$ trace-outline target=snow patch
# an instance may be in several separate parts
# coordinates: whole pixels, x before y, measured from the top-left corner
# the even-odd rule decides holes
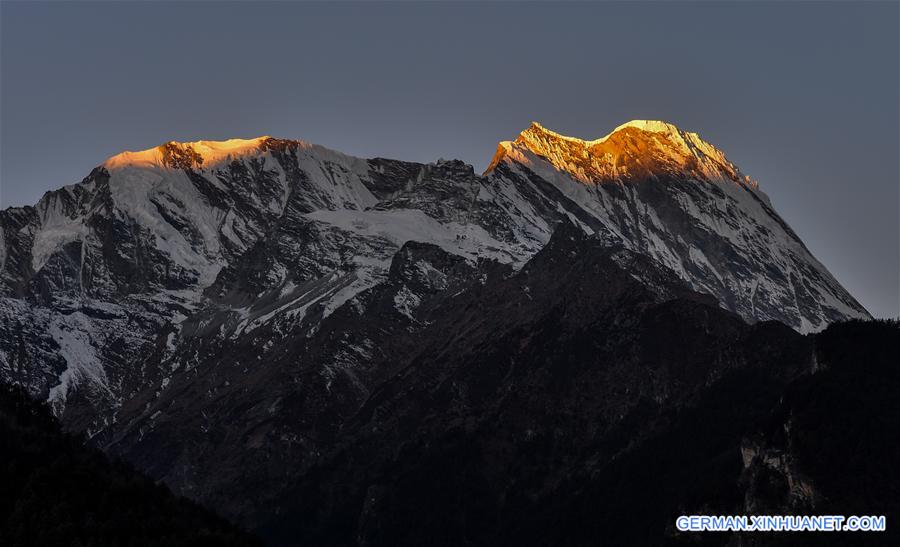
[[[404,285],[397,293],[394,298],[394,306],[397,311],[411,320],[415,322],[414,312],[421,303],[421,298]]]
[[[47,401],[58,415],[63,411],[68,393],[78,384],[89,384],[93,387],[109,392],[109,388],[106,373],[92,343],[91,334],[95,330],[90,319],[81,312],[75,312],[69,315],[57,317],[49,326],[49,333],[59,346],[59,354],[66,360],[67,368],[59,375],[59,383],[50,389]]]

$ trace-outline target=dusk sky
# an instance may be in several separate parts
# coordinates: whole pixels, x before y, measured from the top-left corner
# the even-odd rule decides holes
[[[724,152],[769,195],[779,212],[841,283],[877,317],[898,316],[898,189],[899,165],[898,2],[682,3],[362,3],[267,3],[197,2],[177,5],[145,2],[0,3],[0,138],[0,207],[34,204],[46,190],[80,181],[95,166],[119,151],[151,148],[165,141],[213,140],[264,135],[304,139],[352,154],[424,161],[455,157],[484,170],[499,141],[512,139],[534,119],[559,133],[591,139],[631,119],[662,119],[699,134]]]

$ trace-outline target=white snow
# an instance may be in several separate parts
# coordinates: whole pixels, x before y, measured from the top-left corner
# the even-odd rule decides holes
[[[801,333],[822,329],[833,311],[848,317],[865,315],[853,307],[851,298],[773,212],[768,198],[712,145],[663,121],[635,120],[622,125],[603,138],[589,141],[559,135],[536,124],[516,141],[500,143],[498,157],[518,176],[531,170],[583,210],[577,215],[526,177],[503,178],[493,171],[473,189],[473,208],[491,204],[506,214],[502,221],[511,231],[510,241],[500,241],[465,213],[456,221],[439,220],[418,209],[372,209],[379,202],[363,183],[370,176],[368,161],[300,141],[295,144],[297,165],[307,177],[302,197],[319,209],[305,216],[323,230],[323,263],[341,265],[314,281],[296,282],[290,264],[274,263],[266,273],[268,286],[254,305],[233,310],[232,332],[223,327],[223,336],[252,332],[263,324],[306,320],[313,308],[327,317],[345,303],[362,313],[360,294],[384,280],[395,252],[407,241],[429,242],[470,261],[486,257],[519,267],[549,240],[556,217],[563,214],[590,234],[596,224],[632,249],[652,257],[686,279],[697,290],[714,292],[724,286],[746,301],[745,318],[766,319],[764,309],[779,308]],[[25,312],[59,345],[58,355],[67,363],[47,397],[57,411],[64,407],[67,394],[78,385],[109,399],[121,376],[132,371],[110,368],[101,351],[109,336],[126,336],[136,348],[146,335],[150,344],[158,341],[158,332],[164,332],[167,355],[175,351],[184,322],[209,305],[203,292],[230,261],[254,245],[268,227],[267,221],[283,215],[289,199],[298,191],[272,153],[258,151],[265,136],[256,139],[175,143],[203,156],[195,174],[219,190],[241,192],[258,215],[241,216],[239,209],[209,202],[182,170],[165,167],[160,147],[138,152],[124,152],[106,161],[113,209],[83,210],[93,202],[76,205],[74,185],[49,194],[38,203],[39,225],[24,228],[35,232],[30,265],[39,272],[66,243],[81,242],[83,251],[95,251],[100,243],[86,221],[93,214],[110,215],[154,245],[192,280],[187,288],[129,295],[126,302],[70,302],[64,314],[50,308],[3,303],[4,319]],[[590,158],[590,149],[626,128],[649,132],[648,141],[672,144],[658,153],[675,165],[691,157],[697,160],[694,191],[671,191],[670,195],[693,230],[717,234],[737,256],[755,267],[750,273],[735,274],[726,257],[716,256],[715,249],[700,249],[689,234],[667,224],[672,217],[643,200],[635,187],[612,177],[607,185],[585,183],[586,158],[602,168],[604,158]],[[279,183],[266,197],[254,187],[228,188],[216,171],[231,160],[252,157]],[[340,370],[355,378],[352,367],[365,360],[371,347],[350,345],[326,369],[332,374]],[[411,318],[422,300],[405,285],[393,298],[397,311]],[[134,332],[128,321],[135,313],[176,331]],[[416,269],[438,289],[446,285],[446,276],[427,262],[417,262]],[[812,293],[819,308],[806,315],[801,313],[797,294]],[[580,146],[587,158],[555,157],[556,165],[539,152],[558,154]],[[0,227],[0,268],[11,259]],[[99,320],[77,310],[89,305],[112,319]],[[783,282],[768,273],[767,266],[796,281]],[[9,367],[10,355],[0,351],[0,366]],[[597,221],[590,225],[582,220],[586,214]],[[540,195],[545,202],[532,201],[530,194]],[[167,362],[174,372],[182,362]],[[95,189],[90,182],[82,187],[89,192]],[[603,173],[619,174],[613,167]]]
[[[696,133],[684,132],[665,122],[637,120],[621,125],[604,138],[588,141],[559,135],[535,123],[515,141],[501,142],[495,162],[504,162],[523,181],[528,181],[526,168],[554,186],[594,218],[627,247],[647,254],[673,270],[698,290],[715,294],[726,286],[738,297],[741,313],[750,320],[768,318],[767,313],[777,313],[800,332],[810,332],[826,327],[826,308],[848,317],[864,317],[865,313],[853,307],[848,294],[771,209],[770,201],[755,182],[744,176],[718,149],[702,140]],[[694,229],[714,234],[725,239],[735,253],[758,269],[749,277],[735,277],[729,263],[705,253],[664,223],[652,205],[644,202],[633,184],[617,181],[615,167],[608,169],[612,182],[591,184],[578,164],[586,158],[567,158],[567,154],[580,149],[590,157],[590,147],[602,143],[625,128],[665,134],[673,146],[656,151],[672,160],[670,165],[691,165],[684,158],[693,157],[697,164],[684,174],[695,186],[695,192],[683,192],[672,186],[669,193],[691,219]],[[547,228],[516,185],[494,174],[491,181],[499,204],[530,228],[522,227],[521,233],[532,233],[545,240]],[[804,317],[796,303],[798,289],[815,293],[819,308],[814,317]],[[793,275],[805,280],[804,290],[768,277],[769,265],[789,277]],[[689,273],[685,260],[708,275],[705,279]],[[558,206],[558,210],[590,233],[570,212]],[[598,157],[591,160],[603,171],[602,163],[611,158]],[[675,240],[682,246],[680,253],[667,242]],[[769,312],[759,311],[759,302],[767,302]]]
[[[167,143],[186,148],[190,148],[203,157],[203,167],[208,168],[229,162],[233,159],[256,152],[261,142],[269,138],[265,136],[252,139],[231,139],[224,141],[198,141],[182,143],[174,142]],[[161,146],[141,151],[126,151],[109,158],[103,164],[109,171],[125,168],[164,168]]]
[[[94,329],[90,319],[80,312],[75,312],[67,316],[59,316],[50,324],[49,333],[60,347],[59,354],[66,360],[67,368],[59,375],[59,383],[50,389],[47,401],[55,408],[61,409],[65,404],[68,393],[75,385],[87,383],[94,387],[109,392],[106,373],[92,343],[91,333]]]
[[[411,291],[405,284],[397,293],[394,298],[394,305],[396,310],[411,320],[415,321],[414,314],[416,308],[420,305],[421,301],[420,297]]]
[[[334,211],[322,210],[306,214],[308,218],[331,225],[356,234],[371,237],[383,238],[398,248],[408,241],[416,241],[433,243],[450,253],[466,257],[473,260],[480,257],[491,258],[506,263],[515,261],[515,256],[507,250],[507,245],[496,240],[481,227],[470,223],[465,225],[455,222],[441,223],[420,210],[410,209],[395,209],[384,211],[373,210],[365,211],[343,209]]]

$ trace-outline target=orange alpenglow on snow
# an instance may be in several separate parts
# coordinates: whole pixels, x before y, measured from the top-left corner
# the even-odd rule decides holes
[[[181,143],[174,140],[150,149],[136,152],[126,151],[111,157],[104,162],[103,166],[110,170],[132,167],[139,167],[143,168],[154,167],[160,168],[171,164],[170,158],[174,155],[189,158],[191,163],[197,166],[210,167],[257,151],[261,143],[270,138],[267,135],[251,139],[231,139],[223,141],[198,141]]]
[[[534,165],[536,159],[543,159],[582,183],[593,184],[620,181],[637,181],[669,175],[687,176],[694,179],[712,182],[729,181],[753,188],[757,187],[756,182],[745,176],[727,159],[722,151],[701,139],[698,134],[683,131],[671,124],[660,121],[634,120],[619,126],[604,137],[589,141],[562,135],[547,129],[535,121],[513,141],[502,141],[486,172],[490,172],[507,159],[529,166]]]

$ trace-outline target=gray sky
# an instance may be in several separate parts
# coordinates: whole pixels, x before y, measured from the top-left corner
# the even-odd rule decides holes
[[[686,3],[436,3],[342,4],[258,3],[17,3],[3,0],[0,9],[0,206],[33,204],[45,190],[80,180],[105,158],[125,149],[147,149],[169,140],[221,139],[264,135],[305,139],[352,154],[425,161],[456,156],[483,170],[500,140],[512,139],[534,119],[556,132],[594,139],[629,119],[662,119],[697,133],[720,148],[770,195],[776,207],[823,263],[876,316],[898,316],[898,149],[898,63],[898,2]]]

